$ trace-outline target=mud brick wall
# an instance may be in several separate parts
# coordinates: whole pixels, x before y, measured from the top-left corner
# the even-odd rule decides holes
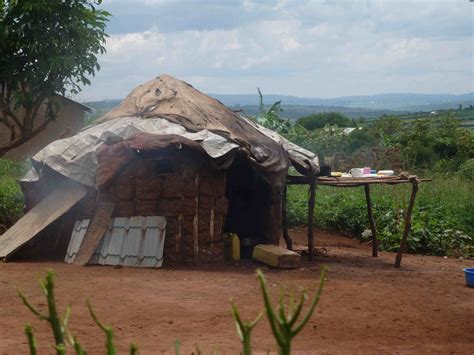
[[[225,196],[226,177],[224,172],[202,168],[199,174],[199,195],[198,230],[200,259],[205,262],[222,262],[224,254],[223,245],[222,234],[226,212],[228,207],[228,202]]]
[[[115,180],[110,188],[110,193],[114,196],[116,203],[114,217],[146,216],[156,215],[166,216],[167,224],[164,252],[165,264],[182,264],[216,262],[223,261],[223,248],[222,233],[228,205],[225,195],[225,172],[218,171],[203,157],[181,151],[171,155],[167,153],[167,160],[172,162],[172,171],[162,172],[159,167],[163,165],[163,159],[148,159],[138,158],[131,162]]]

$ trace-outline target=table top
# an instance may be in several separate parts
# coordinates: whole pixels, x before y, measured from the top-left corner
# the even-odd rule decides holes
[[[392,176],[370,177],[319,177],[297,176],[293,176],[289,175],[287,180],[288,184],[309,184],[313,182],[318,185],[346,187],[361,186],[375,184],[387,184],[391,185],[396,184],[400,184],[426,181],[430,181],[430,179],[421,179],[414,175],[406,176]]]

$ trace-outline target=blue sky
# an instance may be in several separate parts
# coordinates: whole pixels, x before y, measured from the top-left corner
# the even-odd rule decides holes
[[[433,93],[462,93],[474,91],[473,35],[474,5],[467,0],[432,0],[428,1],[370,0],[359,1],[327,0],[206,0],[104,0],[103,7],[113,14],[108,29],[107,53],[99,58],[102,69],[80,95],[81,100],[95,100],[124,97],[136,86],[162,73],[167,73],[184,80],[201,90],[210,93],[254,93],[258,85],[265,94],[285,94],[310,97],[328,97],[396,92]]]

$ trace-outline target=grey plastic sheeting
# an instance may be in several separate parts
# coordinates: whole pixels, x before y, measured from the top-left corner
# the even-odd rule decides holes
[[[86,128],[74,136],[53,142],[37,153],[32,159],[37,162],[43,163],[61,174],[75,181],[91,187],[96,187],[95,180],[97,165],[97,148],[110,138],[117,137],[124,139],[131,138],[134,134],[143,132],[162,135],[175,134],[199,143],[211,158],[218,158],[240,146],[219,135],[207,130],[203,130],[196,132],[190,132],[180,125],[161,118],[155,118],[143,119],[139,117],[122,117]],[[32,181],[34,176],[31,172],[23,181]]]
[[[317,156],[313,153],[289,141],[274,131],[260,125],[256,123],[245,117],[240,117],[244,120],[250,125],[254,126],[260,132],[282,146],[284,150],[286,150],[289,155],[290,159],[293,160],[306,163],[306,168],[310,171],[311,175],[316,175],[319,171],[319,160]]]
[[[163,260],[163,255],[166,224],[166,217],[156,216],[149,217],[117,217],[112,220],[106,233],[101,240],[89,263],[89,264],[112,265],[118,265],[138,267],[161,267]],[[90,222],[90,219],[80,221],[76,221],[73,231],[65,259],[65,263],[72,263],[81,245]]]
[[[37,153],[32,159],[37,162],[42,163],[63,175],[79,183],[96,188],[95,178],[97,169],[97,148],[109,138],[119,137],[125,140],[137,133],[144,132],[152,134],[176,134],[199,143],[211,158],[219,158],[240,146],[236,143],[208,130],[203,130],[196,132],[188,132],[185,127],[162,118],[153,118],[143,119],[139,117],[122,117],[96,125],[88,127],[74,136],[53,142]],[[313,175],[319,171],[319,161],[315,154],[290,142],[278,134],[251,121],[242,117],[246,121],[257,129],[263,134],[281,145],[287,152],[291,160],[304,162]],[[36,181],[39,177],[33,169],[24,177],[22,181]]]

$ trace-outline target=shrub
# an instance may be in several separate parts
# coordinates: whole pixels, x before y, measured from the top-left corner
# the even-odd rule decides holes
[[[353,127],[353,122],[349,118],[339,113],[335,112],[330,112],[328,113],[320,113],[314,114],[307,116],[302,117],[297,120],[297,123],[304,127],[308,130],[313,130],[322,128],[328,125],[334,125],[340,127]]]
[[[468,159],[470,160],[466,160],[461,166],[459,170],[460,175],[465,179],[470,181],[474,181],[474,159]]]
[[[17,180],[25,171],[28,165],[16,163],[5,159],[0,159],[0,224],[7,227],[14,223],[20,216],[21,218],[24,202],[23,195]]]
[[[14,178],[8,176],[6,177],[0,178],[0,224],[7,227],[11,225],[22,215],[23,205],[24,204],[23,195],[19,186],[17,182]]]

